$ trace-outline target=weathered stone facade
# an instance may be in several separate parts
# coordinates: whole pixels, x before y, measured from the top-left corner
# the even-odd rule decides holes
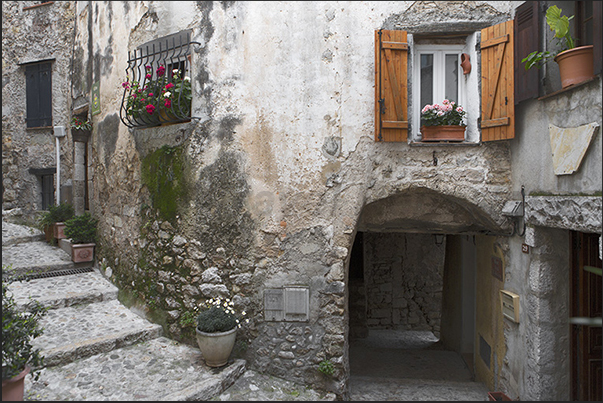
[[[69,185],[73,166],[72,143],[69,133],[69,123],[71,116],[71,98],[70,94],[75,6],[74,2],[58,2],[51,4],[35,6],[40,2],[26,1],[22,2],[3,2],[2,36],[3,40],[2,61],[2,90],[3,106],[2,129],[2,158],[3,210],[15,209],[26,222],[33,223],[36,212],[42,209],[42,187],[40,177],[30,170],[57,169],[57,147],[53,127],[26,129],[26,84],[25,68],[28,64],[51,59],[52,105],[53,126],[63,126],[68,135],[59,140],[60,169],[63,180],[61,185]]]
[[[432,330],[453,351],[473,354],[477,379],[516,398],[567,399],[567,378],[553,368],[568,369],[567,320],[567,231],[601,232],[601,135],[599,129],[578,173],[560,178],[551,169],[548,124],[576,126],[601,121],[600,75],[591,82],[552,98],[527,100],[516,106],[516,139],[481,143],[478,125],[480,71],[476,48],[481,28],[514,18],[515,2],[77,2],[75,6],[75,37],[71,103],[78,108],[89,99],[92,83],[100,83],[100,113],[93,116],[94,130],[87,145],[90,209],[100,220],[99,269],[120,288],[122,300],[162,325],[169,336],[195,344],[191,313],[196,304],[214,296],[229,296],[251,321],[239,331],[236,355],[246,358],[253,369],[331,390],[345,398],[349,384],[348,341],[378,327]],[[446,32],[467,35],[475,66],[466,81],[474,86],[467,106],[473,115],[468,127],[468,141],[461,144],[384,143],[374,141],[374,31],[381,28],[408,30],[411,46],[415,35]],[[141,129],[126,127],[119,118],[129,52],[148,42],[189,28],[193,32],[191,48],[192,121]],[[308,289],[308,321],[265,320],[265,291],[292,286]],[[502,288],[521,294],[521,321],[514,325],[501,315],[499,294]],[[501,214],[506,201],[519,199],[525,187],[527,232],[521,234],[521,220]],[[357,234],[363,233],[363,276],[350,276]],[[316,368],[325,359],[336,365],[333,378],[325,378]],[[561,337],[554,344],[537,337],[542,330]],[[481,342],[491,347],[492,357],[479,356]],[[530,256],[521,251],[524,241],[533,249]],[[3,172],[17,170],[3,159]],[[62,11],[74,2],[54,2]],[[3,113],[3,157],[5,121],[13,118]],[[435,234],[445,236],[441,245],[435,243]],[[546,386],[557,383],[561,387],[550,391]]]

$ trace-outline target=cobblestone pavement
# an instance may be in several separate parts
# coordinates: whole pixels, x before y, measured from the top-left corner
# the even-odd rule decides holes
[[[337,396],[285,380],[253,371],[244,360],[231,360],[227,366],[217,369],[206,367],[198,349],[163,337],[160,326],[151,323],[117,301],[117,289],[93,267],[87,271],[75,270],[76,274],[12,282],[10,288],[17,302],[24,310],[31,296],[52,309],[45,319],[46,332],[34,342],[47,356],[46,368],[42,370],[38,382],[26,376],[25,400],[144,400],[295,401],[333,401]],[[370,332],[368,338],[350,341],[350,366],[349,399],[353,401],[446,401],[488,401],[485,385],[471,381],[471,375],[463,360],[455,353],[441,349],[431,332],[399,332],[383,330]],[[3,221],[3,275],[5,264],[20,267],[20,273],[31,272],[36,265],[42,271],[50,266],[70,271],[70,257],[64,250],[45,243],[41,231]]]

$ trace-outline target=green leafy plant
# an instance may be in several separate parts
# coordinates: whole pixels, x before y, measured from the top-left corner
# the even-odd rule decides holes
[[[451,101],[444,99],[441,105],[437,104],[429,105],[425,105],[421,111],[421,122],[426,126],[457,125],[459,126],[463,124],[463,120],[466,114],[466,112],[462,106],[456,104],[455,101]]]
[[[38,301],[32,300],[25,311],[20,311],[8,289],[8,284],[3,277],[2,284],[2,379],[6,380],[14,377],[21,373],[28,365],[31,369],[31,374],[35,380],[39,379],[39,370],[43,364],[44,358],[39,349],[33,348],[32,340],[42,335],[44,329],[40,325],[40,321],[49,309],[42,306]],[[11,267],[3,266],[3,272]]]
[[[47,212],[41,214],[38,218],[37,222],[40,229],[50,226],[58,222],[65,222],[70,219],[74,217],[75,214],[73,206],[70,203],[62,202],[58,205],[54,205],[50,206]]]
[[[213,298],[204,303],[198,308],[197,325],[197,329],[202,332],[208,333],[225,332],[241,326],[240,320],[235,311],[233,302],[229,299]],[[245,310],[241,313],[241,317],[246,315]]]
[[[319,365],[318,370],[322,373],[327,376],[331,376],[335,373],[333,372],[335,371],[334,366],[330,360],[324,360],[319,363]]]
[[[74,116],[71,120],[71,127],[72,129],[81,130],[91,130],[92,126],[89,120],[84,120],[78,117]]]
[[[547,62],[555,58],[556,55],[566,50],[575,48],[575,41],[570,32],[569,21],[575,17],[573,15],[569,17],[561,15],[562,10],[553,5],[546,10],[546,20],[550,30],[555,32],[554,38],[560,46],[560,50],[557,52],[541,51],[543,52],[536,51],[532,52],[526,57],[522,59],[522,63],[525,63],[525,71],[535,66],[539,68]]]
[[[77,216],[65,221],[64,233],[66,237],[71,238],[72,243],[76,244],[91,243],[95,243],[97,236],[97,228],[98,220],[86,211],[84,214]]]

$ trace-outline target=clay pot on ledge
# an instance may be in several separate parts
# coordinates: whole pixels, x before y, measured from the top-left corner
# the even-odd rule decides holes
[[[422,137],[422,141],[426,142],[439,141],[465,141],[465,132],[466,126],[454,125],[440,125],[438,126],[422,126],[421,129]]]
[[[564,51],[555,56],[554,61],[558,63],[562,87],[564,89],[568,87],[588,80],[594,78],[593,51],[593,45],[586,46],[582,46]]]

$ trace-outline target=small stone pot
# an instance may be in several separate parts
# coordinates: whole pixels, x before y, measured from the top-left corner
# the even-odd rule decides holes
[[[199,331],[196,327],[196,336],[198,345],[206,364],[211,367],[221,367],[227,364],[229,358],[234,346],[236,338],[236,332],[237,328],[236,327],[231,330],[226,332],[207,333]]]
[[[87,243],[83,244],[71,244],[72,257],[72,261],[75,263],[88,262],[92,262],[94,258],[94,253],[95,243]]]

